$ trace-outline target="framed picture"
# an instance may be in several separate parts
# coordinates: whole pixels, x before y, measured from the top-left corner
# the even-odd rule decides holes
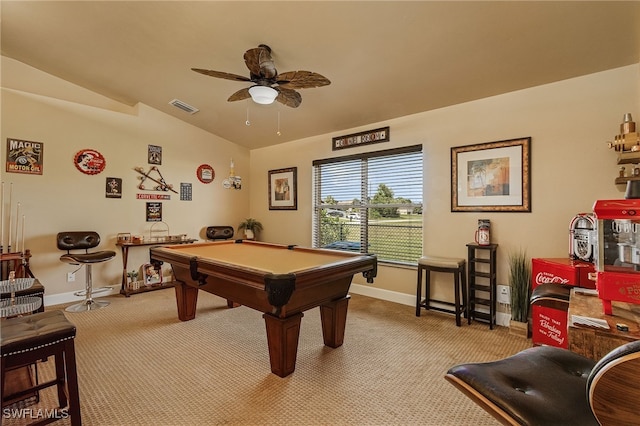
[[[147,263],[142,265],[141,270],[142,268],[142,281],[145,286],[149,286],[160,285],[162,282],[162,273],[161,269],[157,269],[151,264]]]
[[[297,167],[288,168],[269,171],[269,210],[297,210]]]
[[[530,155],[531,137],[456,147],[451,148],[451,212],[531,212]]]

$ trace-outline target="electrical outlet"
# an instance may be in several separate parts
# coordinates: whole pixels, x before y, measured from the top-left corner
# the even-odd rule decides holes
[[[73,272],[68,272],[67,275],[67,282],[74,282],[75,280],[75,273]]]
[[[508,286],[502,285],[498,285],[497,288],[497,302],[499,303],[506,304],[510,304],[510,287]]]

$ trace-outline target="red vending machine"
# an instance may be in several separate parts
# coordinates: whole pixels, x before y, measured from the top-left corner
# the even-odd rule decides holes
[[[595,227],[595,220],[592,214],[577,214],[570,223],[570,258],[532,258],[532,288],[535,289],[539,284],[551,283],[568,286],[572,286],[595,289],[595,281],[589,279],[589,273],[595,272],[593,261],[595,249],[595,243],[593,234]],[[534,345],[546,345],[564,348],[568,348],[568,337],[567,312],[562,310],[539,306],[532,306],[532,341]]]

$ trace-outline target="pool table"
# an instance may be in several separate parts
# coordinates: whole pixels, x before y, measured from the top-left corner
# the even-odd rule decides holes
[[[377,272],[377,261],[374,255],[290,246],[245,240],[227,240],[222,241],[158,247],[150,248],[151,262],[158,264],[165,262],[171,264],[175,278],[175,288],[179,320],[186,321],[195,318],[198,292],[202,290],[225,298],[229,308],[243,305],[262,312],[265,321],[269,353],[272,372],[281,377],[291,374],[295,369],[300,326],[304,311],[320,306],[324,345],[335,348],[343,344],[349,296],[348,292],[353,276],[361,272],[371,283]]]

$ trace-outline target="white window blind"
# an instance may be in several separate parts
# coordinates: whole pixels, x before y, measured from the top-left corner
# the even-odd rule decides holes
[[[423,169],[422,146],[417,145],[402,148],[314,161],[314,209],[313,232],[314,246],[377,254],[379,261],[416,264],[422,253],[422,217]]]

